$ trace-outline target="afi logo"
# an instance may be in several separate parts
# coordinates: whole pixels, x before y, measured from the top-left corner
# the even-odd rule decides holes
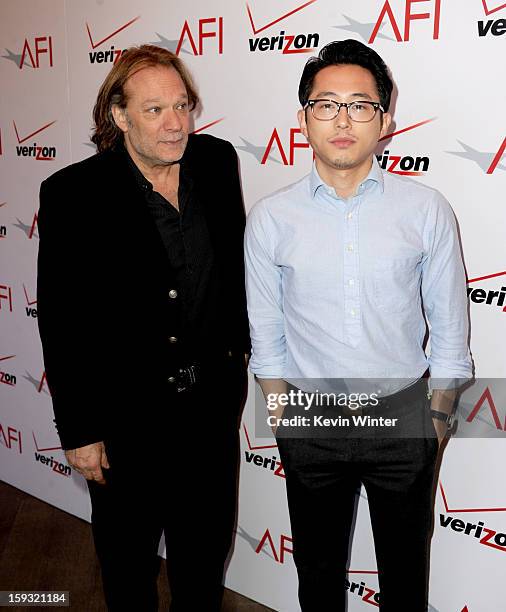
[[[31,227],[30,226],[30,231],[28,235],[28,239],[32,239],[35,233],[35,229],[37,225],[38,227],[38,214],[36,213],[34,213],[34,215]]]
[[[41,68],[40,55],[44,56],[44,64],[53,67],[53,55],[52,36],[41,36],[35,37],[33,41],[27,38],[25,38],[19,66],[21,70],[25,64],[37,69]]]
[[[406,42],[410,40],[411,26],[411,22],[417,20],[428,20],[433,22],[433,29],[432,36],[435,41],[439,38],[441,0],[405,0],[405,8],[403,17],[398,22],[390,5],[390,1],[386,0],[381,10],[368,42],[373,43],[380,29],[384,24],[385,17],[389,21],[397,42]],[[423,8],[432,12],[414,12],[414,4],[418,5],[422,3],[424,4],[418,8]]]
[[[8,310],[9,312],[13,312],[12,293],[12,287],[5,285],[0,285],[0,311],[4,310]]]
[[[310,145],[306,140],[302,141],[296,141],[296,136],[301,133],[300,128],[290,128],[289,132],[288,143],[283,147],[282,141],[277,128],[274,128],[266,147],[260,163],[265,165],[270,156],[271,150],[275,147],[278,149],[283,165],[293,166],[294,164],[295,149],[309,149]],[[284,149],[288,147],[288,157]]]
[[[185,20],[178,42],[175,53],[179,56],[184,40],[187,38],[194,55],[203,55],[204,51],[204,39],[209,38],[216,38],[217,42],[218,54],[223,54],[223,17],[214,17],[199,19],[198,24],[194,27],[195,37],[187,20]],[[198,45],[194,42],[196,37]]]
[[[94,50],[131,25],[141,17],[138,16],[131,20],[103,38],[99,40],[94,40],[89,24],[86,21],[86,27],[92,51],[89,52],[89,60],[91,64],[108,62],[115,64],[121,56],[124,51],[125,50],[117,49],[112,45],[107,51],[100,50],[99,52]]]
[[[47,384],[47,378],[46,373],[47,372],[43,371],[40,382],[38,383],[37,388],[37,392],[40,393],[41,393],[44,387],[44,383],[46,383],[46,385],[49,391],[49,387]]]
[[[279,538],[279,547],[277,548],[268,528],[266,530],[255,550],[255,554],[260,554],[266,545],[271,552],[277,564],[284,564],[285,560],[285,553],[293,553],[293,549],[286,544],[292,544],[292,538],[288,536],[281,534]]]
[[[37,226],[38,224],[38,214],[34,213],[33,219],[30,225],[25,223],[17,217],[17,223],[14,223],[13,226],[21,230],[25,234],[28,239],[38,238]]]
[[[488,386],[484,391],[466,420],[468,422],[472,422],[482,408],[487,409],[485,406],[488,407],[492,415],[496,428],[501,431],[506,431],[506,419],[504,423],[505,424],[501,424],[496,406],[491,392]]]
[[[464,151],[447,151],[447,153],[473,161],[487,174],[492,175],[497,168],[502,170],[506,170],[506,166],[500,163],[506,151],[506,136],[496,153],[492,152],[485,152],[477,150],[461,141],[458,141]]]
[[[16,447],[20,455],[22,453],[22,438],[21,431],[9,426],[5,427],[0,423],[0,443],[4,445],[7,448],[12,450]]]

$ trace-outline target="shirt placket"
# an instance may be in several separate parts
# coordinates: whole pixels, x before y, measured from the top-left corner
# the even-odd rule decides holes
[[[352,346],[357,346],[359,342],[361,333],[360,281],[359,256],[359,208],[361,199],[360,194],[345,201],[343,231],[343,250],[344,272],[343,276],[344,314],[344,331],[346,342]]]

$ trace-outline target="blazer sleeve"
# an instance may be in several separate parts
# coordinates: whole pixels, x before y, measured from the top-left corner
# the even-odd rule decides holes
[[[101,327],[95,313],[97,301],[92,297],[100,295],[100,271],[95,254],[96,245],[92,236],[88,232],[91,228],[81,216],[85,205],[75,194],[79,191],[78,182],[60,173],[43,182],[40,191],[40,207],[38,216],[39,246],[37,273],[37,303],[39,330],[42,344],[47,383],[51,393],[57,430],[64,449],[77,448],[103,439],[102,423],[97,392],[93,383],[97,373],[103,372],[100,362],[100,339]]]

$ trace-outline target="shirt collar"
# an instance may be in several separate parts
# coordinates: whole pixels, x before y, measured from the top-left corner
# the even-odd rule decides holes
[[[121,144],[119,148],[122,154],[124,154],[139,186],[144,190],[150,192],[153,190],[153,185],[142,173],[129,154],[124,144]],[[192,180],[188,169],[188,165],[185,161],[184,157],[179,161],[180,169],[180,173],[179,180],[180,184],[184,183],[189,188],[192,184]]]
[[[382,171],[375,155],[373,155],[372,166],[366,178],[359,184],[358,193],[359,193],[373,186],[373,183],[377,183],[382,193],[384,192],[384,179]],[[327,185],[320,177],[316,168],[316,163],[313,163],[312,171],[309,176],[310,188],[310,192],[313,200],[316,196],[317,191],[321,188],[330,189],[330,192],[334,192],[333,188]]]

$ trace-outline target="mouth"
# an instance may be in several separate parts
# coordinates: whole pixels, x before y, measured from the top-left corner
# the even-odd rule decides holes
[[[182,136],[176,139],[166,140],[160,141],[161,144],[170,146],[174,146],[182,143],[184,139]]]
[[[355,138],[348,136],[342,136],[338,137],[335,137],[328,141],[337,148],[341,149],[345,149],[351,146],[356,143],[356,142]]]

